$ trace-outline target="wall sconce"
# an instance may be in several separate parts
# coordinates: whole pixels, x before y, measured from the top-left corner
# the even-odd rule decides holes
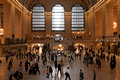
[[[117,28],[117,23],[115,22],[113,22],[113,28]]]
[[[4,33],[4,31],[1,27],[0,29],[0,35],[1,37]]]

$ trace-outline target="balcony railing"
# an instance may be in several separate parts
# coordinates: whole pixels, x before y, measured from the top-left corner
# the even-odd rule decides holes
[[[20,39],[16,38],[18,39],[14,38],[5,38],[5,44],[22,44],[26,43],[26,40],[24,39]]]

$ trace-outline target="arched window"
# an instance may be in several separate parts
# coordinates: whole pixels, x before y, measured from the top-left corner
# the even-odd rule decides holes
[[[44,14],[45,10],[44,7],[40,4],[38,4],[34,6],[32,10],[32,30],[35,31],[45,31],[45,12]]]
[[[64,7],[62,5],[58,4],[57,4],[53,7],[52,12],[52,31],[64,31],[65,29],[65,20]]]
[[[71,28],[72,31],[83,31],[84,29],[84,9],[81,5],[77,4],[76,5],[72,7],[72,15]]]

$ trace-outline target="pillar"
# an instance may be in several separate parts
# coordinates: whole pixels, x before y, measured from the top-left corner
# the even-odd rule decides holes
[[[85,34],[84,34],[86,39],[90,38],[89,37],[88,33],[89,35],[89,33],[88,20],[88,16],[86,12],[85,17]]]
[[[17,38],[21,39],[21,33],[22,35],[21,29],[22,25],[21,24],[21,18],[22,20],[21,15],[22,15],[20,11],[16,9],[15,12],[15,38]]]
[[[25,26],[26,28],[25,24],[27,24],[25,21],[25,16],[23,10],[21,13],[21,39],[25,38],[24,36],[25,30]]]
[[[45,25],[46,23],[45,27],[46,31],[45,30],[46,35],[52,35],[51,33],[52,27],[52,13],[50,12],[45,12]],[[55,35],[53,35],[53,36],[54,36]]]
[[[106,36],[106,27],[107,23],[106,14],[107,10],[106,12],[106,7],[105,5],[102,9],[102,36]]]
[[[118,42],[116,43],[120,42],[120,0],[117,0],[117,30],[118,38],[117,36]],[[120,51],[120,47],[118,47],[119,49],[118,50]]]
[[[11,30],[11,38],[13,34],[14,36],[15,34],[15,7],[12,3],[11,5],[10,16],[10,20],[9,18],[10,22]]]
[[[71,12],[65,12],[65,37],[69,38],[73,38],[72,37],[71,24]]]
[[[107,43],[105,39],[106,37],[106,31],[107,21],[107,17],[105,16],[107,16],[106,12],[107,14],[106,6],[106,4],[102,9],[102,37],[103,41],[102,39],[102,44],[105,49],[106,52],[107,47]],[[103,44],[104,42],[104,46]],[[103,39],[103,37],[104,37],[104,38]]]
[[[117,0],[117,25],[118,23],[117,29],[118,37],[120,40],[119,35],[120,37],[120,0]]]
[[[108,47],[107,36],[113,36],[113,19],[114,15],[113,10],[113,6],[111,5],[105,5],[102,9],[102,37],[105,36],[105,38],[103,40],[105,44],[104,48],[105,46],[105,51],[108,51]]]
[[[113,36],[113,21],[114,17],[113,19],[114,15],[114,10],[113,5],[107,5],[107,10],[106,8],[107,12],[106,14],[107,14],[106,18],[107,16],[107,22],[106,31],[106,35],[109,36]]]
[[[31,26],[31,15],[30,13],[28,17],[28,21],[27,32],[27,37],[26,35],[27,40],[30,40],[32,38],[31,33],[32,29],[31,28],[32,24]]]

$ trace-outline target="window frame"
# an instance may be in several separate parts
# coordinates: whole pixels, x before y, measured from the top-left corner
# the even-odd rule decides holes
[[[45,32],[46,31],[46,25],[45,13],[45,9],[44,5],[43,5],[39,3],[34,5],[33,5],[31,10],[32,14],[31,12],[31,31],[34,32]],[[32,8],[36,6],[39,5],[43,7],[44,9],[44,18],[37,18],[40,19],[44,19],[43,23],[44,21],[44,27],[43,28],[45,29],[45,30],[33,30],[33,27],[34,29],[32,22],[33,24],[33,18],[34,20],[33,15],[33,11],[32,10],[34,9]],[[42,27],[37,27],[40,28],[42,28]],[[39,25],[38,23],[37,25]],[[36,27],[34,27],[36,28],[38,28]],[[40,13],[41,13],[41,12],[40,11]],[[41,25],[42,25],[42,24],[41,23]]]
[[[63,7],[64,11],[64,27],[58,27],[59,28],[64,28],[64,30],[52,30],[53,26],[52,22],[53,23],[54,22],[52,16],[54,15],[52,14],[51,14],[51,32],[65,32],[66,28],[66,27],[65,23],[66,25],[65,18],[65,9],[63,5],[61,4],[54,4],[56,5],[52,6],[51,12],[52,13],[54,13],[52,11],[55,6],[57,5],[61,5]],[[57,27],[53,27],[56,28],[57,28]],[[61,25],[60,23],[59,25]],[[60,18],[59,17],[59,19],[60,19]],[[54,18],[54,20],[55,20],[55,19]]]
[[[72,6],[72,8],[71,8],[71,31],[85,31],[85,13],[84,12],[85,12],[85,10],[84,7],[81,4],[76,4]],[[77,22],[77,21],[73,21],[74,19],[77,19],[77,18],[72,18],[73,15],[72,14],[73,13],[72,10],[73,10],[73,7],[76,7],[77,6],[77,7],[82,7],[83,8],[83,12],[74,12],[74,13],[83,13],[83,16],[84,18],[78,18],[78,20],[80,20],[78,23],[80,22],[84,22],[84,24],[83,25],[84,27],[72,27],[73,26],[73,24],[72,24],[73,22]],[[78,28],[78,29],[81,28],[82,29],[83,28],[83,30],[72,30],[72,29],[77,29]],[[74,25],[78,25],[78,26],[83,24],[74,24]],[[81,19],[83,19],[83,21],[81,21]],[[75,16],[75,15],[74,16]],[[76,15],[77,16],[77,15]]]

